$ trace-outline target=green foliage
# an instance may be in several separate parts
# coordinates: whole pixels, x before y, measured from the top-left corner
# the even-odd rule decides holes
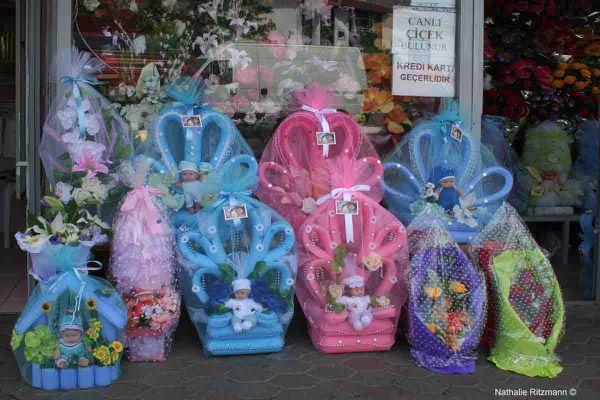
[[[345,306],[336,302],[332,295],[328,292],[327,295],[327,303],[330,310],[337,313],[340,313],[345,311]]]
[[[15,350],[20,347],[21,344],[23,339],[23,335],[18,332],[14,329],[13,330],[11,336],[11,342],[10,340],[11,347],[13,351],[17,351]]]
[[[44,365],[48,365],[53,360],[57,345],[57,338],[53,335],[48,326],[44,325],[38,325],[31,331],[26,332],[23,341],[25,346],[24,353],[25,359],[29,362]]]
[[[219,269],[222,273],[223,274],[221,279],[224,283],[229,284],[231,284],[236,277],[236,274],[233,268],[229,264],[225,263],[220,263],[219,265]]]
[[[340,244],[335,248],[334,253],[334,258],[332,262],[332,266],[333,272],[337,274],[341,273],[344,266],[344,259],[348,254],[348,250],[346,245],[344,244]]]

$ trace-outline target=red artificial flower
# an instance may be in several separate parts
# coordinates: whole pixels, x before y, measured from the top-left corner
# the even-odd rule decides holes
[[[459,332],[459,331],[463,328],[464,324],[458,314],[454,312],[449,312],[447,318],[447,325],[446,329],[447,333],[451,334]]]

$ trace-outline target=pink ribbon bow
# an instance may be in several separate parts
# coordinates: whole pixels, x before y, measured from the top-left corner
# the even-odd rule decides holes
[[[151,233],[156,235],[162,233],[162,228],[160,224],[160,217],[156,205],[152,202],[151,195],[161,197],[162,193],[158,190],[147,186],[138,186],[128,194],[120,209],[125,212],[131,211],[135,209],[137,213],[145,217],[146,221],[148,221],[148,227]]]

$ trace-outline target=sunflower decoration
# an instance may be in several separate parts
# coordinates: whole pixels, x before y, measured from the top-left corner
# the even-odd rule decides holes
[[[96,300],[93,298],[89,298],[85,300],[85,305],[88,310],[96,310]]]
[[[46,301],[41,304],[40,309],[43,313],[49,313],[52,309],[52,303],[48,302],[50,301]]]

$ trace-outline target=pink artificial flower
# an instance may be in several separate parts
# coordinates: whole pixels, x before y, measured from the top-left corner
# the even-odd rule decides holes
[[[245,68],[240,68],[236,69],[235,77],[240,84],[246,85],[250,85],[255,83],[257,78],[258,73],[256,68],[249,66]]]
[[[80,158],[74,161],[77,163],[72,167],[72,171],[86,172],[86,178],[90,178],[96,176],[96,173],[108,174],[108,167],[101,162],[96,160],[92,154],[86,151],[80,154]]]
[[[286,54],[286,50],[283,45],[285,41],[283,36],[277,32],[271,30],[264,41],[272,46],[270,46],[270,51],[275,58],[283,58]]]
[[[260,65],[258,69],[258,73],[260,82],[260,86],[262,90],[264,88],[271,89],[271,86],[272,88],[274,77],[274,73],[272,68],[268,66],[264,65]]]

